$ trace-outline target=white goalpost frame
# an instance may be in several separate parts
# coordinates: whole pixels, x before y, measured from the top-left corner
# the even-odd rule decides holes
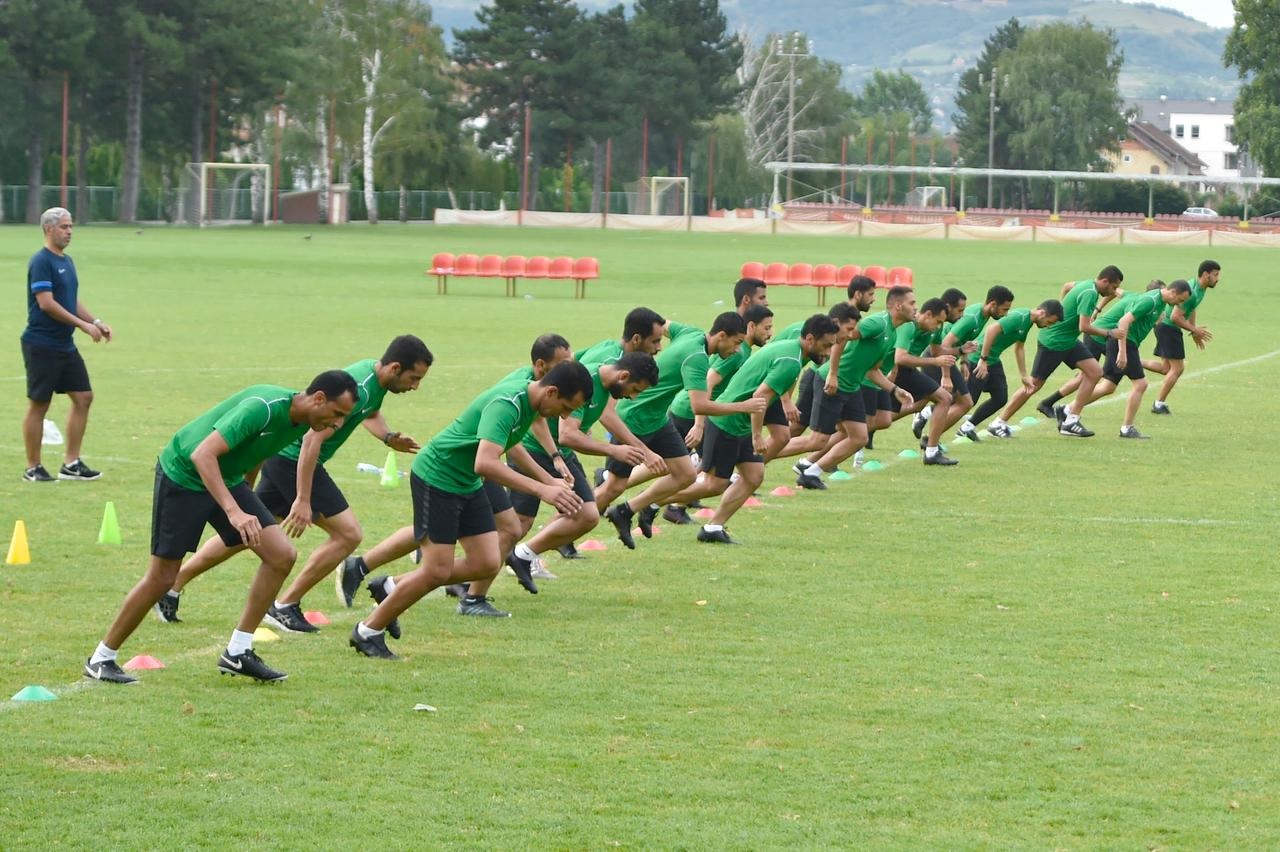
[[[691,195],[689,190],[690,186],[688,177],[665,177],[651,176],[649,180],[649,197],[650,215],[661,215],[659,208],[660,195],[675,187],[680,187],[682,194],[682,215],[687,221],[691,215]]]
[[[214,171],[234,171],[247,172],[251,182],[255,172],[260,173],[262,181],[262,225],[272,224],[271,165],[266,163],[231,163],[207,162],[188,163],[183,175],[196,177],[195,186],[190,188],[190,192],[180,193],[178,219],[203,227],[220,222],[244,221],[239,219],[221,218],[209,215],[210,174]],[[191,210],[192,198],[197,202]]]

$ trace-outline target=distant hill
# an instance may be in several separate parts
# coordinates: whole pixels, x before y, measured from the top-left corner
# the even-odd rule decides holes
[[[1222,67],[1221,58],[1228,30],[1216,29],[1176,12],[1146,4],[1128,4],[1102,0],[864,0],[720,0],[731,25],[760,39],[768,32],[804,31],[814,42],[814,53],[841,63],[846,69],[845,84],[856,91],[873,69],[904,69],[922,81],[940,115],[936,124],[946,131],[960,73],[974,62],[990,32],[1014,15],[1027,26],[1059,20],[1084,20],[1115,30],[1125,55],[1120,92],[1126,99],[1167,95],[1174,98],[1233,97],[1239,84],[1235,73]],[[475,27],[479,0],[441,0],[432,4],[436,18],[451,39],[451,29]],[[579,0],[584,8],[602,8],[609,3]]]

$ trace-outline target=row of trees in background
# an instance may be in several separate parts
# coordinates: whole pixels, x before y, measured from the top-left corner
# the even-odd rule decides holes
[[[371,220],[377,216],[374,188],[439,187],[496,192],[519,190],[526,143],[532,196],[541,189],[581,198],[598,210],[606,179],[620,185],[641,175],[692,175],[728,206],[766,196],[772,181],[761,165],[769,161],[868,162],[950,166],[957,154],[967,164],[1032,169],[1104,169],[1101,151],[1117,149],[1126,124],[1117,87],[1122,57],[1111,32],[1064,22],[1026,29],[1014,18],[994,33],[958,88],[955,150],[932,126],[930,104],[918,81],[903,72],[877,71],[858,94],[843,89],[839,65],[814,54],[804,34],[732,34],[717,0],[634,0],[633,6],[586,11],[570,0],[491,0],[478,11],[476,26],[455,32],[450,52],[427,4],[414,0],[3,0],[0,5],[0,108],[13,119],[0,123],[0,183],[58,184],[63,86],[70,94],[72,184],[120,186],[122,220],[137,219],[140,195],[167,190],[184,162],[228,158],[267,163],[282,151],[282,186],[352,183],[362,188]],[[1249,71],[1249,38],[1234,36],[1229,55]],[[1007,182],[999,190],[1031,204],[1026,185]],[[27,219],[38,213],[39,193],[28,191]],[[846,186],[845,196],[860,198],[866,183]],[[810,197],[815,187],[800,185],[796,197]],[[876,194],[894,185],[882,176]]]

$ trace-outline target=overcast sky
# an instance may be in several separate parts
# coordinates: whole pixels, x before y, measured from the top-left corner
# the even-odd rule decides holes
[[[1216,27],[1230,28],[1234,20],[1232,4],[1231,0],[1121,0],[1125,2],[1148,2],[1154,5],[1175,9],[1191,17],[1202,21]]]

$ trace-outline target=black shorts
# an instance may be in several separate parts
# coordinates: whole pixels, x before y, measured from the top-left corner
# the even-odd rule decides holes
[[[774,425],[788,427],[789,423],[780,397],[775,397],[766,409],[764,415],[764,423],[767,425]]]
[[[86,392],[92,390],[86,366],[78,350],[73,348],[69,351],[46,347],[22,341],[21,345],[27,380],[27,396],[31,401],[42,403],[50,401],[55,393]]]
[[[1035,378],[1043,381],[1048,379],[1060,364],[1065,364],[1074,370],[1082,360],[1097,360],[1078,339],[1071,349],[1061,351],[1048,349],[1039,343],[1031,374]]]
[[[807,369],[798,380],[798,391],[796,403],[799,415],[799,423],[807,425],[811,423],[815,398],[821,397],[823,393],[822,389],[824,381],[815,369]]]
[[[281,456],[275,456],[268,459],[262,466],[254,492],[270,512],[277,518],[283,518],[288,515],[297,496],[297,461]],[[349,504],[322,464],[316,464],[313,474],[310,505],[314,517],[331,518],[349,509]]]
[[[978,378],[971,369],[969,381],[969,391],[974,402],[986,391],[992,396],[1000,396],[998,389],[1003,389],[1003,393],[1007,398],[1007,380],[1002,361],[987,365],[987,373],[985,378]]]
[[[867,417],[863,394],[860,389],[849,393],[839,391],[830,396],[820,392],[815,396],[816,402],[811,416],[810,427],[814,432],[830,435],[835,434],[841,422],[850,421],[866,423]]]
[[[490,505],[491,511],[494,515],[513,508],[511,493],[503,486],[486,479],[485,478],[483,488]]]
[[[1106,350],[1106,344],[1098,341],[1091,335],[1087,335],[1081,340],[1087,350],[1094,359],[1100,360],[1104,357]]]
[[[663,459],[685,457],[689,456],[689,450],[670,417],[665,425],[655,432],[636,437],[649,449]],[[612,476],[630,477],[633,466],[625,464],[610,458],[605,467]],[[620,443],[614,438],[613,443]]]
[[[970,390],[968,382],[965,377],[964,372],[958,364],[949,368],[949,375],[951,383],[951,391],[953,398],[958,398],[969,394]],[[932,366],[923,368],[923,372],[941,386],[941,367]]]
[[[901,367],[898,371],[895,384],[910,394],[917,403],[929,397],[937,391],[940,386],[938,382],[921,370],[911,367]],[[891,401],[892,410],[896,412],[901,410],[901,403],[894,396]]]
[[[453,545],[460,539],[497,531],[493,508],[487,495],[488,487],[482,487],[467,494],[456,494],[436,488],[415,474],[411,474],[410,482],[413,505],[413,527],[415,539],[419,541],[426,539],[431,543]]]
[[[240,534],[208,491],[195,491],[179,485],[171,480],[157,462],[154,484],[151,549],[151,554],[162,559],[179,560],[198,549],[205,524],[212,525],[228,548],[244,544]],[[246,483],[242,481],[228,490],[241,510],[256,517],[263,528],[277,525],[276,519]]]
[[[1154,330],[1156,339],[1155,356],[1172,360],[1186,360],[1184,331],[1177,326],[1166,324],[1162,321],[1157,323]]]
[[[1108,339],[1106,346],[1106,359],[1103,369],[1103,377],[1114,384],[1119,384],[1121,378],[1126,376],[1133,381],[1145,379],[1145,373],[1141,361],[1138,346],[1127,338],[1124,342],[1126,349],[1126,366],[1124,370],[1118,369],[1115,364],[1119,351],[1120,340]]]
[[[864,409],[868,420],[872,419],[878,411],[891,411],[895,399],[890,392],[878,387],[864,385],[858,390],[863,399]]]
[[[594,502],[594,494],[590,480],[584,470],[580,460],[573,454],[567,454],[562,457],[574,480],[573,491],[585,502]],[[519,515],[532,518],[537,516],[541,500],[536,496],[516,490],[510,492],[510,504]],[[559,478],[560,474],[555,468],[552,459],[543,453],[530,451],[530,455],[538,466],[554,477]],[[529,474],[513,464],[508,463],[511,468],[525,475]]]
[[[722,430],[714,422],[709,422],[706,427],[703,446],[701,469],[723,479],[730,479],[737,465],[743,463],[763,463],[763,457],[755,453],[751,435],[741,436],[733,435]]]
[[[686,438],[689,432],[695,424],[695,420],[686,418],[669,413],[669,420],[675,427],[678,433],[682,439]]]

